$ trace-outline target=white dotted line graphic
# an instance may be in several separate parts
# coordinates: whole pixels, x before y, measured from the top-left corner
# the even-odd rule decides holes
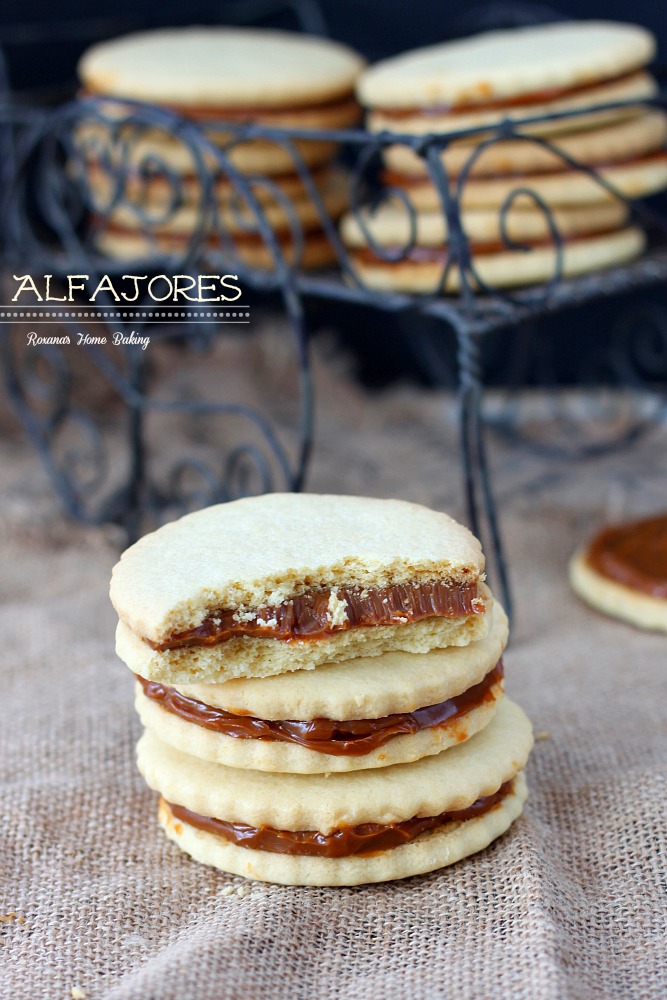
[[[61,310],[33,312],[22,310],[18,312],[6,311],[0,311],[0,319],[18,318],[23,319],[31,318],[74,319],[154,319],[158,318],[167,319],[205,319],[248,319],[250,316],[249,312],[228,312],[218,311],[208,312],[196,311],[180,312],[171,310],[167,312],[152,311],[148,312],[134,311],[66,311]]]

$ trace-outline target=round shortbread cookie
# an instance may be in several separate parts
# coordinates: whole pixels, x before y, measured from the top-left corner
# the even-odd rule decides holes
[[[236,637],[212,647],[188,647],[163,651],[154,650],[121,621],[116,631],[116,653],[132,672],[147,679],[173,684],[221,683],[237,678],[264,678],[293,671],[310,670],[322,664],[348,660],[358,657],[373,657],[392,651],[420,653],[451,646],[465,646],[484,637],[488,630],[488,616],[483,613],[457,619],[433,618],[398,626],[380,626],[352,629],[317,640],[292,640],[288,642],[272,639]],[[485,588],[480,588],[482,595],[486,594]]]
[[[491,633],[478,643],[420,654],[389,653],[373,658],[362,658],[269,678],[241,680],[213,685],[177,685],[179,692],[203,705],[219,708],[238,716],[270,720],[355,719],[376,719],[445,702],[479,684],[499,661],[507,639],[507,619],[499,605],[494,606]],[[489,723],[502,692],[502,683],[495,683],[488,698],[456,718],[413,734],[395,736],[373,751],[359,756],[330,754],[279,741],[233,737],[207,729],[164,709],[161,704],[148,698],[138,684],[135,704],[143,725],[164,742],[192,756],[238,768],[305,773],[347,771],[413,761],[464,741]]]
[[[78,75],[87,91],[182,107],[270,107],[310,105],[331,101],[351,91],[364,62],[358,54],[340,43],[303,34],[257,28],[206,26],[169,28],[137,33],[96,44],[85,53],[78,64]]]
[[[216,173],[227,169],[227,164],[244,174],[269,175],[296,174],[298,160],[302,159],[308,167],[315,168],[331,161],[339,145],[328,139],[293,139],[287,146],[278,141],[263,139],[234,139],[231,133],[222,131],[204,123],[199,123],[180,137],[167,130],[129,128],[110,133],[109,128],[94,122],[83,121],[77,131],[78,142],[87,157],[101,155],[113,158],[128,158],[124,161],[136,166],[148,162],[153,166],[185,175],[200,172],[199,157],[206,170]],[[120,164],[116,176],[120,175],[124,167]],[[296,151],[296,157],[288,146],[293,146]],[[120,112],[117,108],[114,115],[119,118]]]
[[[527,190],[539,196],[550,206],[578,206],[617,201],[621,198],[635,199],[648,196],[667,187],[667,156],[661,152],[636,161],[623,162],[600,168],[597,172],[604,183],[584,171],[572,169],[543,174],[536,174],[519,178],[512,176],[488,178],[472,177],[465,180],[458,194],[460,204],[463,209],[489,208],[498,210],[514,192]],[[430,180],[421,180],[411,183],[408,177],[408,184],[403,188],[414,208],[419,211],[442,211],[442,200],[436,188]]]
[[[124,552],[112,573],[110,598],[122,621],[141,637],[160,642],[179,632],[199,626],[207,614],[223,608],[244,610],[278,606],[295,596],[329,587],[376,587],[439,580],[453,584],[475,583],[483,576],[484,562],[480,544],[468,530],[444,513],[403,501],[359,497],[285,493],[272,493],[208,507],[178,519],[141,538]]]
[[[323,218],[338,219],[348,204],[347,175],[341,170],[330,170],[318,188],[324,211],[324,217],[314,201],[306,196],[289,200],[288,206],[276,196],[271,200],[265,199],[257,211],[241,193],[237,192],[234,202],[216,202],[214,213],[207,210],[204,222],[206,230],[216,232],[220,229],[233,235],[259,233],[259,217],[274,231],[281,234],[290,233],[293,223],[307,233],[321,227]],[[134,232],[140,237],[144,231],[158,239],[174,236],[188,239],[201,223],[202,204],[178,207],[164,219],[165,208],[153,208],[143,201],[138,204],[121,203],[105,217],[105,221],[112,227]]]
[[[520,772],[514,780],[512,791],[493,809],[473,819],[449,824],[441,829],[424,834],[408,844],[371,856],[354,856],[336,859],[282,855],[236,846],[217,836],[175,819],[163,799],[160,804],[159,821],[168,837],[195,860],[223,871],[251,879],[287,885],[335,886],[382,882],[424,873],[448,866],[483,849],[505,832],[522,811],[527,795],[525,777]]]
[[[418,108],[414,113],[398,118],[381,110],[371,111],[366,118],[369,131],[377,132],[386,130],[403,134],[458,133],[468,130],[491,129],[506,119],[515,122],[524,134],[547,136],[584,130],[619,122],[636,115],[642,101],[656,96],[659,89],[653,77],[645,71],[543,103],[499,109],[462,111],[458,113],[422,114]],[[588,112],[584,109],[628,101],[639,102],[635,105]],[[576,111],[582,113],[568,117],[557,117],[552,120],[529,123],[529,119],[552,115],[561,115]],[[480,132],[467,137],[467,141],[478,141],[486,136]]]
[[[596,571],[587,560],[586,546],[574,553],[569,565],[569,578],[573,589],[580,598],[598,611],[643,629],[667,632],[667,600],[642,592],[611,579]]]
[[[179,260],[184,255],[194,234],[186,237],[181,234],[154,234],[140,231],[105,229],[96,234],[95,245],[100,253],[114,259],[150,263],[157,259],[172,256]],[[279,264],[283,261],[291,267],[297,267],[305,270],[325,268],[335,263],[337,259],[335,250],[328,238],[321,230],[304,233],[303,244],[297,248],[290,242],[280,245]],[[229,246],[212,243],[211,250],[219,253],[226,267],[232,267],[237,263],[253,268],[271,270],[276,267],[276,259],[271,249],[260,239],[250,244],[237,237]]]
[[[361,756],[331,755],[293,744],[252,739],[240,739],[213,732],[168,712],[145,696],[138,684],[135,705],[143,726],[164,743],[184,753],[203,760],[240,769],[303,774],[327,774],[385,767],[415,761],[461,744],[488,725],[503,694],[503,685],[500,681],[490,691],[491,697],[459,717],[416,733],[397,736],[373,751]]]
[[[552,213],[554,222],[560,234],[565,237],[608,231],[619,228],[626,224],[629,214],[629,207],[621,201],[609,201],[594,205],[555,208]],[[411,235],[411,218],[406,208],[387,201],[374,212],[362,208],[361,216],[374,242],[383,247],[408,247]],[[546,214],[536,207],[533,199],[526,195],[515,198],[505,218],[507,236],[515,242],[551,240],[551,232]],[[497,243],[503,240],[500,211],[492,209],[467,209],[462,212],[461,221],[465,233],[472,244]],[[417,212],[415,216],[415,246],[438,247],[447,241],[448,229],[447,220],[442,212]],[[356,248],[367,246],[367,238],[358,217],[348,213],[341,221],[341,235],[347,247]]]
[[[470,143],[453,143],[442,154],[441,159],[450,175],[458,176],[464,168],[469,170],[469,176],[478,176],[504,174],[525,174],[563,170],[567,165],[560,153],[586,165],[607,164],[642,156],[664,147],[667,136],[667,114],[655,110],[638,114],[622,122],[585,131],[562,133],[551,140],[557,151],[546,148],[536,141],[514,140],[501,140],[485,147],[478,155]],[[412,175],[428,176],[428,167],[425,161],[408,147],[396,145],[384,150],[383,157],[386,167],[391,170]]]
[[[92,210],[105,213],[113,198],[120,181],[124,196],[132,202],[143,204],[155,211],[167,209],[175,200],[180,204],[191,206],[202,204],[202,179],[191,169],[171,181],[166,173],[142,173],[139,163],[124,170],[118,163],[108,169],[103,169],[95,159],[90,158],[83,169]],[[267,177],[248,177],[247,182],[254,196],[262,206],[276,203],[283,196],[291,202],[310,201],[310,193],[299,175],[288,173]],[[218,204],[226,205],[241,197],[241,187],[219,171],[213,171],[214,196]],[[327,165],[310,173],[313,182],[318,190],[326,190],[335,183],[333,179],[336,173],[340,179],[346,175],[336,167]]]
[[[546,282],[555,275],[557,259],[555,248],[545,246],[522,250],[473,255],[473,264],[480,279],[491,288],[521,287]],[[566,242],[563,247],[562,274],[567,278],[615,266],[635,258],[643,252],[646,244],[645,234],[638,227],[628,227],[617,232]],[[439,290],[445,262],[405,260],[393,263],[367,261],[352,253],[352,264],[361,283],[377,290],[410,292],[431,294]],[[444,291],[450,293],[459,292],[461,287],[460,271],[455,267],[450,270]],[[475,286],[475,277],[469,278]]]
[[[493,793],[525,766],[533,742],[531,725],[524,712],[507,698],[501,699],[490,723],[469,740],[434,756],[386,768],[370,769],[338,774],[278,774],[262,771],[251,772],[197,759],[168,746],[147,730],[137,745],[137,765],[148,785],[168,802],[183,807],[199,815],[247,825],[289,831],[317,831],[327,835],[340,828],[368,823],[389,824],[468,808],[475,800]]]
[[[500,604],[489,601],[488,615],[490,626],[488,635],[466,646],[432,650],[427,653],[388,652],[378,656],[320,665],[316,671],[296,671],[273,677],[240,679],[221,684],[174,685],[185,696],[232,713],[270,720],[326,718],[340,720],[379,718],[398,712],[408,712],[427,705],[433,705],[459,694],[481,681],[498,662],[506,645],[508,633],[507,617]]]
[[[538,93],[584,86],[624,75],[649,63],[655,54],[655,41],[651,33],[639,26],[608,21],[571,21],[489,32],[404,53],[371,66],[359,78],[356,90],[366,106],[405,108],[424,106],[478,104]]]

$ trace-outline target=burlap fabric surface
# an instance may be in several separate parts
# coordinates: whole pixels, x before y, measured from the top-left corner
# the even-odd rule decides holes
[[[285,888],[249,882],[201,867],[179,853],[157,828],[154,799],[135,771],[132,749],[140,731],[132,709],[132,679],[113,653],[114,617],[107,600],[107,578],[118,551],[114,532],[71,527],[58,515],[45,480],[17,432],[7,425],[2,448],[2,655],[0,997],[15,1000],[69,1000],[214,1000],[218,998],[490,998],[655,998],[667,996],[666,887],[667,834],[665,821],[667,641],[601,617],[578,602],[566,583],[566,561],[576,542],[607,519],[665,507],[664,427],[657,426],[629,450],[588,461],[545,459],[491,435],[495,472],[518,610],[507,666],[509,693],[527,709],[539,736],[528,770],[531,795],[524,814],[507,835],[481,854],[440,872],[386,885],[345,889]],[[402,388],[374,397],[363,394],[338,370],[319,361],[319,441],[308,487],[314,490],[394,495],[460,512],[454,409],[446,396]],[[264,369],[250,349],[238,343],[234,385],[243,371],[255,381]],[[524,419],[553,437],[539,399]]]

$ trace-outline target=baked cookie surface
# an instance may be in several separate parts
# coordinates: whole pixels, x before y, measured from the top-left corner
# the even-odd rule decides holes
[[[349,884],[395,878],[439,867],[479,849],[505,829],[522,807],[523,785],[514,781],[524,766],[532,744],[531,726],[520,708],[503,698],[491,723],[464,744],[412,763],[337,775],[254,774],[195,759],[168,746],[146,731],[137,748],[139,768],[150,787],[161,793],[169,808],[162,810],[162,820],[169,834],[179,840],[187,850],[195,848],[198,858],[246,876],[296,884]],[[384,828],[424,818],[445,817],[424,833],[409,837],[403,855],[393,854],[400,846],[367,854],[363,843],[340,849],[336,838],[365,836],[369,831],[358,829],[366,824]],[[240,842],[267,829],[284,837],[269,850],[239,846],[239,838],[209,832],[207,838],[198,837],[206,823],[196,818],[213,818],[240,829]],[[465,813],[491,796],[499,796],[491,802],[483,828]],[[449,816],[453,813],[466,816],[457,828],[455,845],[445,835],[454,832]],[[302,841],[309,831],[315,836],[305,858],[294,842]],[[192,818],[174,821],[173,810],[186,810]],[[235,852],[225,851],[231,838]]]
[[[650,62],[655,52],[655,41],[649,31],[635,25],[601,21],[576,22],[572,21],[490,32],[428,47],[388,59],[367,69],[358,82],[358,94],[363,103],[372,106],[404,108],[439,105],[457,106],[490,103],[499,99],[517,97],[527,94],[575,88],[623,76]]]
[[[389,653],[277,676],[205,685],[178,685],[176,689],[145,681],[138,684],[135,704],[143,725],[165,743],[195,757],[235,767],[279,772],[326,773],[390,766],[438,753],[471,737],[490,722],[503,691],[502,652],[507,638],[507,619],[496,604],[490,634],[476,643],[422,654]]]
[[[268,108],[287,104],[306,105],[329,101],[349,92],[364,62],[356,53],[342,44],[300,33],[258,28],[251,29],[215,26],[195,27],[164,28],[136,33],[94,45],[85,53],[78,66],[79,77],[89,92],[177,106],[216,108],[253,105]]]
[[[444,514],[401,501],[301,494],[270,494],[206,508],[147,535],[125,552],[113,572],[110,597],[121,619],[117,633],[117,652],[136,674],[173,683],[220,682],[241,676],[266,676],[360,655],[375,655],[395,648],[418,653],[449,645],[464,645],[486,634],[487,626],[482,549],[469,531]]]

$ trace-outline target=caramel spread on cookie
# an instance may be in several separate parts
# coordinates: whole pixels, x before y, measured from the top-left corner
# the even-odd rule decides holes
[[[490,811],[512,790],[513,779],[501,785],[496,792],[478,799],[465,809],[448,811],[432,817],[418,817],[402,822],[387,824],[368,823],[338,828],[330,834],[323,834],[317,831],[285,831],[266,826],[256,827],[202,816],[183,807],[167,803],[174,818],[201,830],[220,836],[238,846],[274,853],[331,858],[339,858],[351,856],[367,856],[410,843],[422,834],[451,823],[469,820]]]
[[[488,701],[495,701],[498,692],[493,689],[503,679],[503,665],[501,660],[480,682],[458,695],[438,704],[417,709],[413,712],[397,713],[381,718],[373,719],[338,721],[322,718],[304,721],[290,720],[273,721],[238,715],[204,704],[160,683],[137,677],[146,696],[160,704],[163,709],[189,722],[230,737],[296,744],[305,748],[334,756],[360,756],[374,751],[396,736],[416,733],[425,729],[441,726]]]
[[[606,529],[597,535],[589,545],[585,559],[593,569],[602,575],[629,588],[660,598],[667,599],[667,514]]]
[[[235,610],[219,610],[208,615],[200,626],[174,635],[162,642],[145,641],[155,650],[162,651],[189,646],[212,646],[238,636],[269,638],[280,640],[312,640],[327,637],[350,628],[407,624],[435,617],[453,619],[486,612],[484,601],[477,597],[477,583],[450,586],[439,581],[420,585],[404,584],[371,589],[345,587],[329,588],[297,596],[275,607],[268,607],[246,612]]]

